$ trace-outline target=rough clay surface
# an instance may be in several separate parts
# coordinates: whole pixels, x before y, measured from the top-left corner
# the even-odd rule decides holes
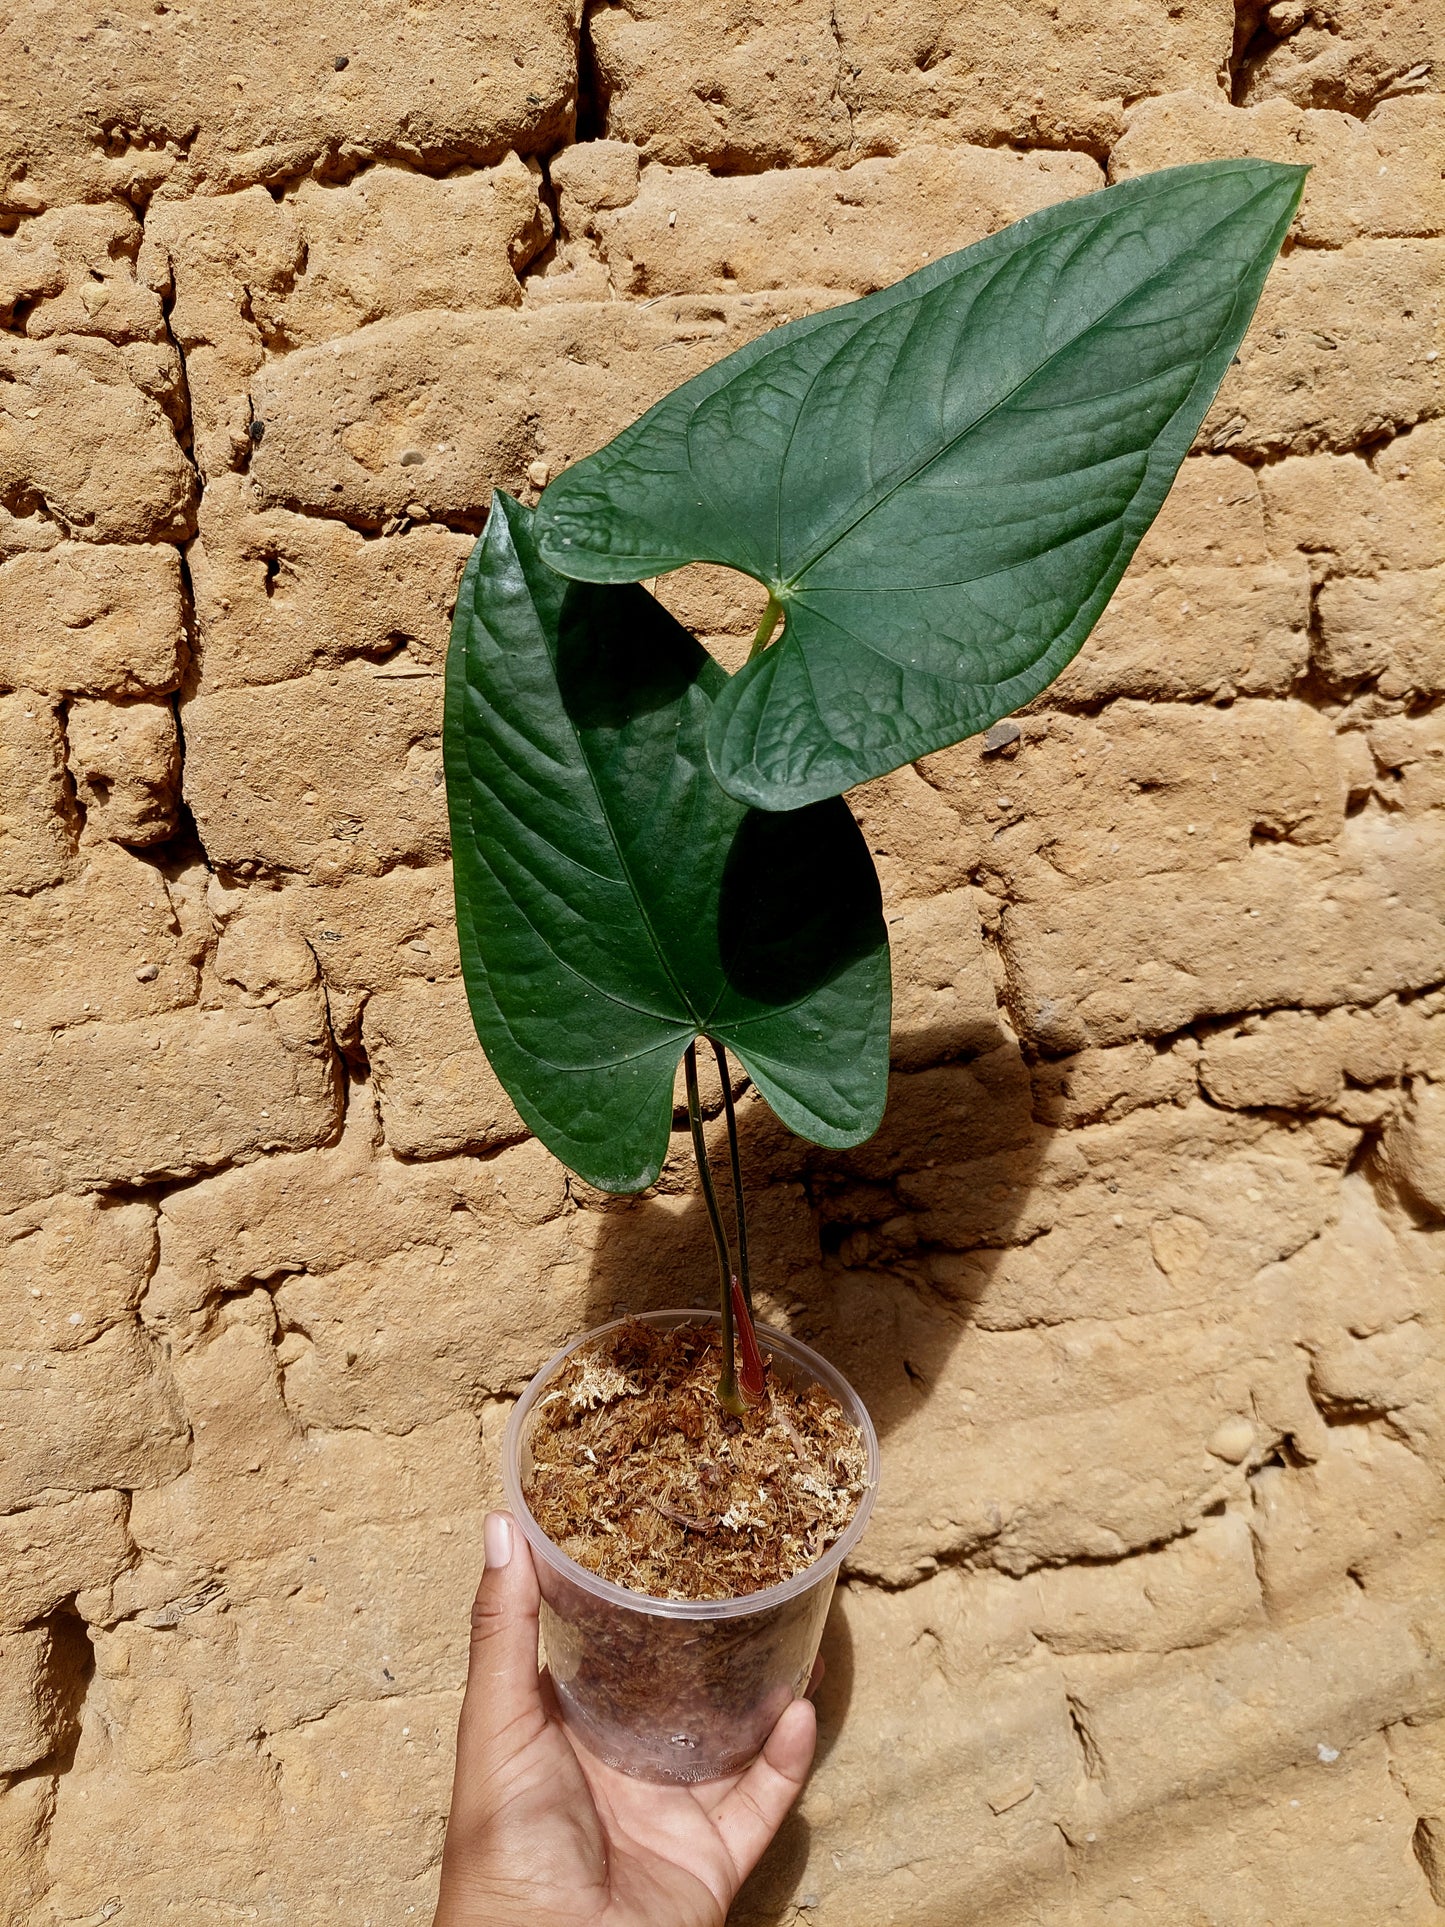
[[[471,1040],[454,949],[438,737],[447,610],[494,483],[526,497],[678,381],[779,319],[871,289],[1042,204],[1169,162],[1247,152],[1314,165],[1297,230],[1178,487],[1090,645],[1050,696],[1007,728],[859,793],[896,944],[896,1079],[879,1138],[846,1158],[810,1151],[742,1101],[764,1309],[825,1349],[869,1398],[884,1440],[882,1498],[828,1632],[821,1760],[803,1804],[735,1910],[751,1927],[1424,1927],[1445,1915],[1445,453],[1439,316],[1445,276],[1441,0],[1076,0],[626,0],[577,14],[557,0],[17,4],[0,24],[0,1298],[0,1920],[10,1927],[420,1924],[430,1917],[480,1530],[510,1399],[562,1338],[612,1311],[705,1298],[711,1260],[681,1138],[655,1195],[617,1202],[586,1192],[530,1141]],[[727,658],[752,628],[759,598],[741,578],[694,570],[660,590]]]

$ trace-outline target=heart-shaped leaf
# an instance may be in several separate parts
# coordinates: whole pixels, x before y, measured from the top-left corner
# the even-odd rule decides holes
[[[887,943],[876,876],[863,837],[841,800],[763,816],[723,793],[707,765],[705,733],[726,675],[644,590],[569,583],[539,558],[527,509],[500,493],[461,583],[448,659],[444,742],[462,966],[476,1030],[494,1068],[536,1136],[588,1181],[613,1192],[638,1190],[656,1178],[669,1143],[675,1070],[686,1046],[704,1034],[732,1049],[778,1116],[798,1133],[831,1147],[857,1144],[877,1127],[886,1094],[890,1001]]]
[[[572,578],[632,582],[697,560],[729,564],[766,584],[786,615],[783,636],[734,677],[715,705],[708,750],[720,783],[736,797],[773,811],[831,795],[983,729],[1045,688],[1083,644],[1163,500],[1239,343],[1303,189],[1304,168],[1233,160],[1168,169],[1038,213],[878,294],[776,329],[679,388],[599,452],[566,471],[546,490],[537,516],[541,554]]]

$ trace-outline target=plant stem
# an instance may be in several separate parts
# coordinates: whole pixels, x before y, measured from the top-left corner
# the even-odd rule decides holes
[[[726,1115],[738,1245],[738,1268],[731,1279],[731,1294],[738,1351],[742,1357],[737,1380],[745,1404],[758,1404],[766,1395],[767,1367],[758,1344],[751,1293],[745,1203],[736,1120],[726,1050],[715,1040],[711,1040],[716,1058]]]
[[[755,634],[749,653],[749,662],[760,654],[771,640],[779,619],[783,613],[783,606],[774,594],[770,591],[766,607]]]
[[[749,1314],[753,1316],[754,1311],[750,1280],[750,1270],[745,1206],[734,1101],[731,1089],[726,1049],[711,1039],[716,1058],[724,1100],[735,1210],[738,1275]]]
[[[731,1255],[712,1179],[702,1127],[695,1044],[688,1044],[684,1059],[688,1111],[696,1161],[717,1252],[720,1278],[720,1298],[723,1338],[723,1363],[718,1386],[718,1401],[735,1416],[742,1417],[745,1409],[736,1376],[736,1342],[731,1292],[732,1268]]]

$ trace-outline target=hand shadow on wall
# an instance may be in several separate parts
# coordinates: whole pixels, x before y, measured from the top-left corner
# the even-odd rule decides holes
[[[1016,1040],[1001,1017],[964,1033],[896,1035],[895,1055],[912,1064],[947,1057],[927,1070],[893,1072],[885,1118],[875,1138],[849,1152],[824,1151],[791,1135],[750,1089],[738,1095],[738,1119],[755,1289],[761,1321],[779,1325],[817,1348],[844,1373],[866,1402],[879,1434],[883,1460],[878,1506],[857,1558],[861,1571],[874,1570],[869,1545],[896,1547],[914,1537],[900,1519],[916,1496],[889,1484],[888,1436],[926,1407],[939,1372],[973,1320],[1009,1245],[1029,1236],[1037,1173],[1050,1132],[1033,1116],[1031,1083]],[[641,1198],[588,1197],[593,1231],[587,1323],[601,1323],[623,1311],[713,1306],[718,1298],[716,1257],[693,1167],[684,1111],[678,1110],[669,1159],[657,1187]],[[809,1857],[809,1823],[795,1811],[736,1904],[749,1919],[791,1918]],[[854,1658],[846,1622],[835,1602],[822,1643],[827,1673],[818,1695],[820,1764],[835,1744],[853,1696]],[[719,1083],[703,1091],[720,1202],[731,1225],[731,1198]]]

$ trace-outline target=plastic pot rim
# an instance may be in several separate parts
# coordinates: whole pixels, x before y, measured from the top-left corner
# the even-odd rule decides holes
[[[538,1369],[511,1413],[504,1431],[501,1474],[505,1501],[533,1552],[584,1592],[628,1610],[684,1621],[714,1621],[762,1613],[790,1602],[834,1575],[863,1534],[876,1497],[881,1457],[876,1431],[864,1402],[834,1366],[796,1338],[760,1323],[756,1330],[761,1343],[807,1373],[832,1392],[862,1434],[866,1457],[865,1488],[847,1528],[819,1559],[789,1579],[759,1591],[712,1600],[673,1600],[638,1592],[602,1578],[568,1556],[540,1527],[523,1495],[520,1467],[521,1446],[526,1422],[556,1372],[574,1351],[631,1322],[668,1325],[720,1323],[720,1313],[696,1310],[662,1310],[619,1317],[572,1338]]]

